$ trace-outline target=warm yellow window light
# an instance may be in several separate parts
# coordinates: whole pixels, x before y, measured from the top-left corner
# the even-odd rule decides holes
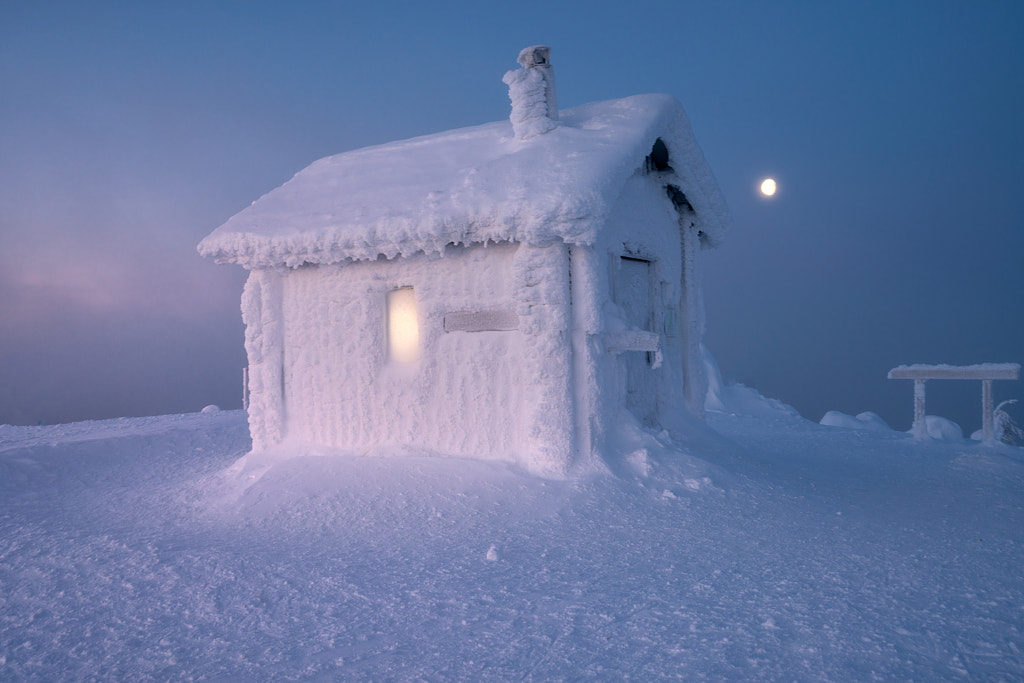
[[[419,356],[419,331],[418,316],[415,296],[412,286],[389,291],[387,300],[388,314],[388,341],[390,357],[393,361],[401,363],[410,363],[416,361]]]

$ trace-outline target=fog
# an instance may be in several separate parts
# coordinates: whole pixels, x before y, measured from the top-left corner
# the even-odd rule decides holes
[[[209,403],[237,409],[244,356],[238,303],[244,271],[200,259],[194,245],[226,219],[318,158],[357,147],[506,118],[509,104],[501,77],[525,44],[551,44],[561,107],[645,92],[667,92],[681,100],[734,216],[735,228],[706,261],[707,342],[725,376],[792,404],[811,420],[830,410],[879,412],[895,428],[910,428],[911,383],[885,380],[887,370],[902,363],[1022,362],[1024,354],[1021,188],[1024,184],[1024,52],[1024,8],[1018,3],[861,3],[848,7],[803,3],[724,2],[701,8],[678,2],[518,4],[496,7],[467,2],[414,5],[399,3],[179,3],[162,8],[126,3],[13,2],[0,10],[0,423],[26,424],[198,410]],[[971,430],[980,427],[980,389],[973,383],[932,383],[928,407]],[[1019,382],[996,383],[997,399],[1021,397]],[[779,193],[766,199],[756,189],[768,175],[779,181]]]

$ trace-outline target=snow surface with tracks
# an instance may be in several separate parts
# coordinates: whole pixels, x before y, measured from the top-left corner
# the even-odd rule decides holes
[[[0,680],[814,680],[1021,680],[1024,676],[1024,450],[967,441],[918,442],[899,432],[818,426],[769,401],[748,400],[742,409],[709,413],[709,428],[676,445],[636,429],[626,434],[607,472],[558,481],[534,477],[506,463],[406,455],[371,458],[310,455],[261,463],[240,458],[250,449],[244,415],[236,411],[33,427],[0,426]]]

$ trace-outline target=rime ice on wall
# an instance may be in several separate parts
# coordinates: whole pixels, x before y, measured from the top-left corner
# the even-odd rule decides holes
[[[524,400],[531,408],[532,419],[525,424],[524,440],[529,452],[536,454],[532,469],[553,474],[563,474],[573,462],[578,449],[573,436],[573,405],[580,392],[574,385],[572,363],[568,248],[563,244],[558,243],[547,247],[521,246],[514,264],[515,286],[524,344],[524,376],[527,380],[520,389]]]
[[[627,180],[608,219],[595,250],[593,281],[588,287],[594,291],[594,306],[602,307],[599,313],[591,313],[589,317],[598,319],[603,347],[609,336],[621,334],[622,330],[639,330],[635,311],[626,310],[636,300],[622,301],[623,279],[639,273],[630,269],[630,265],[647,264],[645,273],[650,318],[645,329],[658,335],[661,344],[660,365],[655,371],[656,358],[644,351],[597,354],[597,381],[603,388],[599,413],[602,420],[610,420],[629,405],[629,389],[647,391],[656,398],[652,405],[632,405],[639,419],[651,419],[672,432],[682,432],[681,409],[685,404],[685,360],[684,345],[691,322],[684,315],[681,305],[687,294],[682,287],[683,278],[679,216],[668,201],[664,188],[665,179],[647,175],[638,171]],[[634,283],[628,290],[642,294],[646,285]],[[603,441],[606,427],[594,441]],[[691,257],[699,261],[699,251]]]
[[[520,341],[516,332],[480,333],[445,333],[443,318],[450,309],[479,305],[509,308],[512,300],[510,286],[511,248],[488,248],[490,271],[474,268],[483,254],[453,248],[443,259],[423,256],[396,261],[299,268],[285,277],[285,386],[289,401],[288,433],[294,439],[361,451],[414,443],[423,448],[455,455],[479,454],[506,460],[514,450],[520,412],[513,389],[520,383]],[[389,361],[385,326],[387,293],[395,289],[412,285],[418,311],[421,347],[431,351],[409,366]]]
[[[245,328],[245,347],[249,364],[248,374],[250,402],[248,413],[254,451],[261,451],[278,444],[284,436],[285,428],[283,422],[285,412],[282,369],[283,345],[282,288],[280,271],[258,269],[251,272],[244,287],[241,303],[242,317]]]
[[[552,474],[563,473],[572,457],[571,421],[562,414],[570,410],[566,310],[567,267],[562,246],[535,249],[517,244],[449,248],[441,258],[427,255],[394,261],[306,267],[286,273],[283,279],[284,394],[288,397],[287,436],[291,439],[365,453],[381,453],[397,447],[415,447],[444,454],[517,461],[533,471]],[[411,285],[415,293],[423,352],[419,361],[405,366],[388,360],[385,326],[387,292]],[[519,329],[491,331],[445,330],[444,319],[449,312],[474,310],[512,310],[518,315]]]
[[[705,399],[708,387],[708,380],[703,368],[701,346],[705,331],[705,318],[699,232],[696,226],[688,225],[689,219],[681,226],[682,246],[683,291],[680,303],[680,317],[685,323],[681,328],[681,349],[683,361],[683,388],[686,408],[695,415],[703,417]]]

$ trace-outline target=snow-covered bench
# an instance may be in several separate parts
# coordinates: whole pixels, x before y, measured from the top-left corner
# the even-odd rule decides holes
[[[925,414],[925,381],[930,380],[982,380],[982,404],[983,440],[988,443],[994,439],[994,415],[992,385],[993,380],[1018,380],[1021,365],[1012,363],[990,363],[965,366],[915,364],[899,366],[889,371],[888,379],[914,379],[914,420],[912,430],[915,437],[922,438],[926,437]]]

